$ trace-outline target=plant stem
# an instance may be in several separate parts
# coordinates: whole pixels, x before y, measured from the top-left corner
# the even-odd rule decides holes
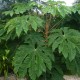
[[[51,19],[51,15],[50,13],[49,18],[48,17],[47,19],[48,15],[46,15],[46,19],[45,30],[45,39],[47,40],[45,40],[47,43],[48,33],[49,35],[49,30]]]

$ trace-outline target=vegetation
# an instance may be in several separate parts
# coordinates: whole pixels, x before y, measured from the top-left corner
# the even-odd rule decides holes
[[[75,0],[75,3],[80,3],[80,0]]]
[[[0,53],[0,75],[5,75],[3,76],[7,77],[8,73],[13,73],[17,75],[19,77],[27,77],[28,80],[64,80],[63,77],[64,74],[78,74],[80,77],[80,5],[78,4],[73,5],[75,6],[70,7],[65,5],[65,3],[61,1],[55,1],[49,0],[43,4],[39,4],[33,1],[23,2],[18,2],[12,5],[9,10],[5,11],[3,11],[0,13],[4,16],[0,18]]]

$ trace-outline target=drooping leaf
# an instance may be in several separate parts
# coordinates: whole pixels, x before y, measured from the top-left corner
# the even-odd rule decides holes
[[[17,50],[15,54],[13,63],[14,67],[14,72],[19,74],[20,77],[25,77],[23,76],[27,75],[28,72],[29,74],[29,75],[32,80],[36,80],[36,78],[40,76],[43,72],[46,72],[46,68],[48,68],[50,71],[52,67],[52,62],[54,59],[54,57],[50,48],[46,47],[43,43],[43,38],[41,38],[41,35],[35,34],[33,32],[32,36],[31,34],[28,36],[26,37],[28,37],[25,41],[27,42],[24,42],[29,44],[20,45],[20,46]],[[40,43],[44,45],[39,45]],[[37,36],[40,38],[35,37]]]
[[[12,17],[14,15],[14,11],[13,10],[11,11],[7,11],[3,12],[3,14],[8,15],[10,15]]]
[[[58,49],[59,53],[62,53],[63,56],[67,59],[67,58],[71,61],[76,58],[75,57],[77,54],[77,50],[79,53],[79,49],[78,45],[80,45],[80,40],[79,42],[80,36],[80,32],[76,30],[67,28],[68,27],[66,27],[59,29],[54,29],[53,32],[52,30],[50,35],[49,38],[49,45],[52,45],[52,49],[54,53],[55,49]]]
[[[74,60],[70,62],[69,60],[66,60],[66,65],[68,70],[70,70],[72,74],[78,74],[80,77],[80,54],[77,54],[75,59]]]
[[[53,72],[51,80],[64,80],[63,76],[64,75],[58,72],[58,71],[54,69]]]
[[[39,80],[64,80],[63,76],[63,72],[60,66],[55,64],[55,67],[53,64],[53,67],[51,71],[46,73],[47,74],[42,74],[45,76],[41,79]]]
[[[9,34],[9,33],[14,31],[15,29],[16,31],[16,33],[18,37],[19,37],[22,31],[24,31],[26,34],[28,30],[32,27],[32,29],[34,29],[36,31],[38,27],[44,27],[40,25],[44,24],[43,23],[43,20],[40,18],[36,16],[27,15],[25,16],[17,17],[10,20],[8,20],[10,21],[6,23],[5,29],[7,29],[7,34]],[[39,22],[40,22],[40,23],[39,24]]]
[[[47,1],[45,5],[43,5],[42,10],[42,12],[43,14],[48,13],[52,14],[54,17],[58,15],[59,16],[65,17],[66,15],[71,13],[72,10],[71,9],[69,6],[66,6],[65,2],[61,1],[54,1],[50,0],[52,1]]]
[[[12,6],[12,10],[3,12],[3,14],[8,15],[12,16],[11,17],[15,14],[23,14],[25,12],[31,10],[29,9],[33,9],[33,7],[37,4],[35,2],[31,1],[27,3],[17,3]]]

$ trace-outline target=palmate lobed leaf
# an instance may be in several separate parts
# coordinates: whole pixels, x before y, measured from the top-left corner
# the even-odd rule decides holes
[[[28,30],[27,22],[26,22],[28,17],[27,16],[23,16],[21,17],[17,17],[12,19],[8,22],[6,24],[5,29],[7,29],[7,34],[8,34],[14,30],[16,30],[17,37],[18,36],[20,36],[21,32],[25,29],[22,27],[26,27],[26,33]],[[24,23],[25,23],[25,24],[24,25]]]
[[[52,45],[52,49],[54,53],[55,49],[58,49],[59,53],[62,53],[63,56],[67,59],[67,58],[71,61],[74,59],[77,54],[77,50],[79,53],[80,51],[79,52],[80,48],[77,46],[80,45],[80,40],[79,42],[80,38],[80,32],[76,30],[67,28],[68,27],[66,27],[59,29],[55,29],[52,31],[51,32],[51,33],[48,39],[49,39],[49,43],[48,41],[49,45]]]
[[[42,24],[43,24],[43,20],[40,18],[36,16],[27,15],[25,16],[17,17],[10,20],[6,23],[5,28],[6,30],[7,28],[7,34],[8,34],[13,31],[16,30],[16,33],[18,37],[19,37],[22,31],[24,31],[26,34],[27,32],[30,28],[31,26],[33,30],[34,29],[36,31],[38,27],[43,27]],[[39,24],[39,22],[40,22],[40,23]]]
[[[24,37],[24,43],[27,43],[25,44],[29,43],[33,44],[37,43],[38,47],[40,44],[40,46],[45,45],[45,40],[42,34],[41,34],[37,32],[33,33],[35,32],[30,32],[30,34],[28,34],[25,36]]]
[[[36,80],[36,78],[40,76],[43,72],[46,72],[46,68],[48,68],[50,71],[52,67],[52,61],[54,61],[54,57],[51,49],[47,47],[43,44],[43,39],[41,35],[42,34],[39,33],[37,34],[36,34],[36,33],[31,34],[33,35],[29,34],[29,35],[25,41],[26,41],[25,44],[21,45],[20,46],[17,50],[15,54],[13,62],[14,68],[14,72],[19,74],[20,77],[24,77],[25,76],[29,73],[29,75],[32,80]],[[38,40],[36,36],[36,35],[38,35],[39,38]],[[40,43],[41,43],[41,45],[37,45]],[[38,34],[39,34],[40,34],[39,36]],[[29,44],[26,44],[27,43]]]
[[[64,17],[68,14],[71,14],[72,10],[69,6],[64,6],[66,5],[65,2],[61,1],[48,1],[45,6],[44,4],[42,8],[42,13],[44,14],[49,13],[53,15],[54,17],[58,15],[59,16]]]
[[[8,15],[12,16],[11,17],[15,14],[23,14],[25,12],[31,10],[29,9],[33,9],[34,6],[37,5],[35,2],[31,1],[27,3],[17,3],[12,6],[12,10],[3,12],[3,14]]]

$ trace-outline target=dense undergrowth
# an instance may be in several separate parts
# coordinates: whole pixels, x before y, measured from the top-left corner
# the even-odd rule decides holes
[[[53,1],[49,0],[43,4],[39,4],[33,1],[23,2],[18,2],[12,5],[9,10],[5,11],[1,11],[2,18],[1,16],[0,21],[0,75],[5,75],[3,76],[7,77],[9,73],[13,73],[17,75],[19,77],[27,77],[28,79],[29,80],[64,80],[63,77],[64,74],[78,74],[80,77],[80,4],[76,4],[71,7],[65,6],[67,5],[63,2],[59,1]]]

